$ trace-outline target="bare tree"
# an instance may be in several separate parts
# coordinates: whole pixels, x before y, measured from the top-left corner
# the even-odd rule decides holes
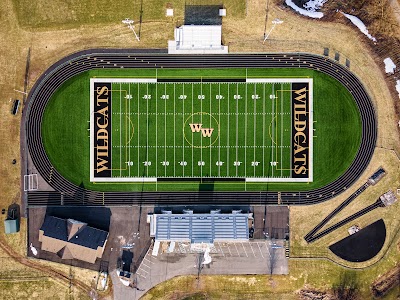
[[[271,276],[273,273],[276,265],[277,255],[277,246],[274,240],[269,240],[267,244],[269,257],[268,272]]]
[[[356,271],[346,270],[340,274],[338,282],[333,285],[333,292],[335,297],[339,300],[357,300],[359,295],[359,291],[358,280]]]

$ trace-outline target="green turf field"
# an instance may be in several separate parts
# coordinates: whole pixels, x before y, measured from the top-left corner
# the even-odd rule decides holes
[[[123,178],[173,177],[178,178],[206,177],[223,178],[291,178],[291,83],[197,82],[186,82],[137,83],[117,82],[112,84],[112,179]]]
[[[122,169],[113,171],[113,176],[199,177],[203,176],[256,177],[287,176],[285,172],[271,166],[271,161],[287,163],[285,146],[289,145],[287,141],[287,103],[278,101],[273,109],[271,98],[264,96],[264,84],[231,83],[227,84],[205,82],[201,83],[175,82],[176,83],[123,84],[115,89],[128,90],[127,96],[139,93],[140,101],[127,101],[123,92],[113,91],[113,99],[122,99],[113,103],[113,162],[113,169]],[[45,149],[56,169],[75,184],[98,190],[210,190],[305,190],[325,185],[335,179],[349,166],[359,147],[361,135],[360,116],[351,94],[339,83],[330,77],[316,71],[292,69],[168,70],[158,70],[158,78],[218,78],[230,79],[247,78],[313,78],[314,134],[314,146],[313,183],[275,183],[217,182],[211,183],[194,182],[122,183],[90,182],[90,149],[89,137],[90,103],[89,86],[90,78],[155,78],[155,70],[136,70],[95,70],[83,73],[69,80],[54,94],[45,111],[42,130]],[[199,138],[185,122],[188,118],[210,127],[219,125],[219,133],[212,147],[201,148],[202,143],[212,143],[212,138]],[[249,100],[230,101],[229,109],[217,96],[247,95]],[[271,91],[287,88],[279,84],[265,84],[265,94],[270,95]],[[142,98],[146,95],[159,98],[166,94],[171,98],[151,101]],[[273,126],[276,134],[273,136],[258,129]],[[200,147],[187,147],[186,134],[190,142]],[[272,108],[279,118],[272,121],[271,116]],[[212,116],[200,114],[195,113],[211,111]],[[243,162],[240,167],[234,166],[235,161]],[[259,99],[251,99],[252,95],[259,95]],[[115,133],[118,128],[122,130],[119,136]],[[260,162],[257,167],[251,165],[256,161]],[[151,167],[144,165],[151,160]],[[178,99],[182,95],[186,95],[186,99]],[[208,96],[201,100],[199,95]]]

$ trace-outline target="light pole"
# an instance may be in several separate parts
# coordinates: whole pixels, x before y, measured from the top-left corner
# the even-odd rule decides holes
[[[268,33],[264,38],[263,45],[265,42],[268,38],[271,33],[277,24],[282,24],[283,22],[283,21],[277,18],[272,21],[273,26],[272,27]]]
[[[127,24],[128,28],[130,28],[133,32],[137,40],[140,41],[140,39],[136,33],[134,29],[134,26],[132,25],[134,22],[134,21],[129,19],[129,18],[124,19],[126,20],[122,20],[123,25],[124,24]]]

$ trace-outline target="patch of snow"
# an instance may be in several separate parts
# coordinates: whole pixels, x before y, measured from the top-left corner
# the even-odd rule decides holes
[[[400,99],[400,80],[397,80],[396,83],[396,91],[398,92],[399,96]]]
[[[101,285],[103,289],[106,289],[107,277],[103,277],[101,280]]]
[[[346,14],[342,12],[342,14],[352,22],[355,26],[359,28],[360,31],[364,34],[370,39],[375,42],[378,40],[370,34],[369,34],[368,30],[364,23],[357,17],[349,14]]]
[[[120,278],[121,283],[126,286],[130,286],[128,285],[130,284],[128,280],[122,279]]]
[[[314,12],[322,8],[323,4],[325,4],[327,0],[311,0],[307,2],[302,6],[306,9],[306,10]]]
[[[35,254],[35,257],[38,253],[37,249],[32,245],[32,242],[30,245],[30,248],[34,256]]]
[[[292,0],[285,0],[286,5],[287,5],[302,15],[310,17],[319,19],[323,17],[323,13],[309,10],[301,8],[294,4]],[[324,2],[324,0],[320,1],[322,0],[316,0],[316,2]],[[309,3],[308,2],[303,6],[307,7],[305,6]],[[314,6],[316,5],[312,6],[312,7],[316,7]],[[313,2],[315,2],[314,0]],[[310,8],[311,9],[311,5]]]
[[[204,256],[204,262],[203,260],[202,265],[206,265],[211,263],[212,261],[212,259],[210,255],[209,256],[210,250],[209,245],[205,251]]]
[[[389,74],[394,74],[394,73],[396,66],[392,60],[389,57],[384,59],[385,68],[385,72]]]

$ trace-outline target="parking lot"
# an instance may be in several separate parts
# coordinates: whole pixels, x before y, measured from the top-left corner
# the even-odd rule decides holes
[[[213,247],[210,248],[211,263],[202,267],[200,273],[204,275],[231,274],[288,274],[288,260],[285,254],[284,240],[253,240],[248,242],[235,242],[229,243],[215,242]],[[170,243],[160,244],[160,247],[156,257],[152,255],[153,245],[149,249],[136,273],[135,281],[138,289],[130,289],[126,288],[120,295],[123,299],[137,299],[149,289],[159,283],[179,275],[196,275],[198,271],[198,263],[200,250],[192,249],[189,243],[175,243],[175,247],[171,250]]]

